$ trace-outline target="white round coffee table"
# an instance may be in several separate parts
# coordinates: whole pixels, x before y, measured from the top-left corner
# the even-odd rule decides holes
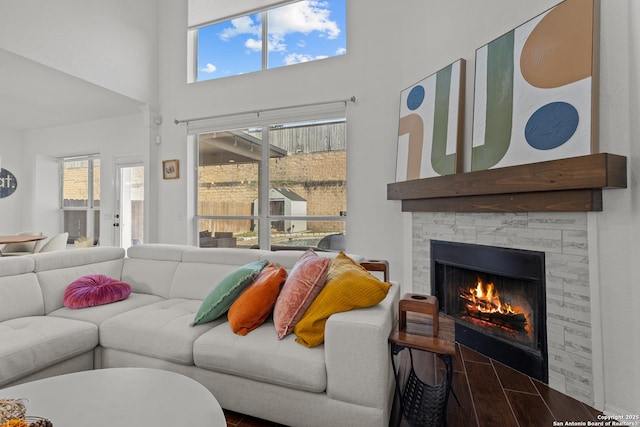
[[[26,398],[27,415],[45,417],[52,421],[54,427],[96,427],[131,426],[141,427],[176,426],[226,426],[225,416],[215,397],[201,384],[183,375],[162,370],[139,368],[111,368],[79,372],[52,377],[18,385],[0,390],[0,398]]]

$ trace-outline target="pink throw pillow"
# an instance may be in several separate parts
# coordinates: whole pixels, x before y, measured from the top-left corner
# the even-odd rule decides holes
[[[279,339],[282,339],[293,331],[295,325],[302,317],[315,298],[319,294],[326,282],[331,259],[318,256],[313,250],[309,249],[301,256],[292,269],[276,301],[273,314],[273,320]]]
[[[88,275],[80,278],[71,283],[65,290],[63,301],[65,307],[72,308],[83,308],[106,304],[125,299],[130,295],[132,290],[129,284],[113,279],[105,275]]]

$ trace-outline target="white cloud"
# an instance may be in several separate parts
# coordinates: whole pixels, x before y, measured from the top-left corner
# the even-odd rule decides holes
[[[293,53],[285,56],[285,65],[289,65],[306,62],[327,58],[327,55],[319,55],[315,56],[304,54],[297,53]]]
[[[273,38],[269,40],[268,47],[269,52],[282,52],[286,51],[286,44],[282,40]],[[262,41],[250,38],[245,41],[245,47],[254,52],[260,52],[262,49]]]
[[[287,34],[298,32],[308,34],[313,31],[319,31],[321,35],[331,39],[336,38],[341,32],[336,22],[329,19],[330,13],[327,3],[316,0],[308,0],[273,9],[269,15],[269,32],[274,50],[281,51],[285,47],[281,42]],[[245,34],[257,36],[261,36],[261,25],[259,21],[255,21],[248,15],[231,21],[232,27],[226,29],[219,35],[222,40],[227,40],[236,36]]]
[[[277,36],[273,36],[269,38],[268,47],[269,52],[283,52],[287,50],[287,46],[283,39]]]
[[[327,7],[327,3],[315,0],[309,0],[296,3],[275,9],[269,14],[269,29],[270,33],[284,35],[295,32],[299,32],[307,34],[313,31],[318,31],[325,35],[330,39],[334,39],[339,35],[341,31],[338,27],[336,22],[329,19],[330,11]]]
[[[222,40],[227,40],[238,35],[245,34],[249,34],[259,36],[261,33],[261,26],[259,22],[254,22],[250,16],[245,16],[240,18],[232,20],[231,23],[234,26],[230,28],[225,28],[223,32],[219,34]]]
[[[342,55],[346,54],[347,51],[346,48],[338,48],[336,51],[336,55]]]
[[[204,67],[199,70],[205,73],[210,73],[208,74],[215,72],[217,69],[218,68],[214,65],[210,63],[207,63],[205,67]]]
[[[251,38],[250,38],[245,41],[245,47],[246,47],[250,50],[258,52],[261,51],[262,47],[262,41]]]

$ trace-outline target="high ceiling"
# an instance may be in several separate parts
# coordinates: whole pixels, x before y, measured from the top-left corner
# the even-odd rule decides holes
[[[42,128],[75,123],[135,113],[140,111],[141,103],[96,85],[53,69],[2,49],[0,49],[0,128],[23,130]]]

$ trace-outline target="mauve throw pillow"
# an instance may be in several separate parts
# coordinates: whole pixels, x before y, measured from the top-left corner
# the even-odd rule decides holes
[[[125,299],[130,295],[132,290],[129,284],[116,280],[105,275],[88,275],[80,278],[71,283],[65,290],[63,300],[64,306],[71,308],[83,308],[107,304]]]
[[[318,256],[313,250],[309,249],[301,256],[292,269],[278,297],[274,309],[273,318],[279,340],[293,332],[294,327],[319,293],[325,284],[330,264],[330,259]]]
[[[287,270],[274,264],[268,264],[260,273],[256,279],[233,303],[229,309],[227,315],[229,324],[233,332],[239,335],[245,335],[263,324],[272,311],[280,291],[280,287],[285,281],[287,277]]]

